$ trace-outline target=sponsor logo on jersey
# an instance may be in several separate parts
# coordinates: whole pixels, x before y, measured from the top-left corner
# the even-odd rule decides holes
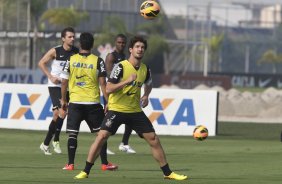
[[[110,78],[112,78],[117,79],[119,74],[120,74],[120,73],[122,69],[119,65],[115,65],[115,67],[112,73],[111,74]]]
[[[101,73],[105,72],[106,71],[104,62],[102,61],[101,60],[100,65]]]
[[[82,86],[81,87],[86,85],[86,83],[84,82],[76,82],[77,87],[78,86]]]
[[[82,63],[78,62],[75,62],[71,65],[75,68],[82,68],[89,69],[93,69],[93,64]]]
[[[128,96],[130,96],[136,94],[135,92],[129,92],[129,91],[125,94]]]
[[[81,75],[83,76],[76,76],[76,79],[79,79],[85,77],[85,75]]]

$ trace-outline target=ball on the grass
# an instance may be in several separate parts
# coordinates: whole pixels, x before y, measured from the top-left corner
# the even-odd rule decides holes
[[[196,126],[193,132],[193,137],[197,140],[201,141],[205,140],[208,136],[208,130],[205,126],[201,125],[197,125],[199,126]]]

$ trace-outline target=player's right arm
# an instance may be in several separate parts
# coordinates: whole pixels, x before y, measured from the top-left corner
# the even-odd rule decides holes
[[[38,66],[48,78],[49,79],[54,83],[56,84],[60,83],[60,79],[59,79],[56,77],[51,75],[50,71],[48,69],[47,64],[52,61],[52,60],[56,58],[56,52],[55,48],[51,48],[41,59],[38,64]]]
[[[112,71],[107,83],[106,88],[106,92],[109,94],[117,91],[121,89],[125,86],[131,83],[135,80],[136,80],[137,76],[136,74],[131,74],[126,80],[122,81],[120,81],[121,78],[123,74],[123,68],[121,64],[117,64]]]

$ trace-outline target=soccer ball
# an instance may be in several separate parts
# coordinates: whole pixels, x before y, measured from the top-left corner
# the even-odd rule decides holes
[[[193,137],[197,140],[201,141],[205,140],[208,136],[208,130],[205,126],[201,125],[197,126],[196,126],[193,132]]]
[[[158,16],[158,15],[160,11],[160,7],[158,3],[156,1],[152,0],[146,0],[148,1],[144,1],[141,5],[140,8],[140,12],[141,16],[142,16],[146,19],[153,19]]]

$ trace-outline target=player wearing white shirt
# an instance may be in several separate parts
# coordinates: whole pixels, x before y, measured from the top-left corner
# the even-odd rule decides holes
[[[44,153],[46,155],[51,155],[52,153],[50,152],[49,145],[53,137],[54,137],[52,144],[55,152],[60,154],[61,150],[59,142],[59,137],[63,123],[64,119],[66,115],[61,109],[60,103],[61,95],[61,80],[60,75],[62,71],[64,65],[67,60],[73,55],[79,52],[78,48],[74,47],[75,32],[73,28],[67,26],[61,33],[61,37],[63,44],[52,48],[42,57],[38,64],[39,67],[48,78],[48,88],[53,107],[53,117],[51,122],[46,136],[43,143],[41,143],[40,148]],[[51,63],[51,70],[49,70],[47,64]]]

